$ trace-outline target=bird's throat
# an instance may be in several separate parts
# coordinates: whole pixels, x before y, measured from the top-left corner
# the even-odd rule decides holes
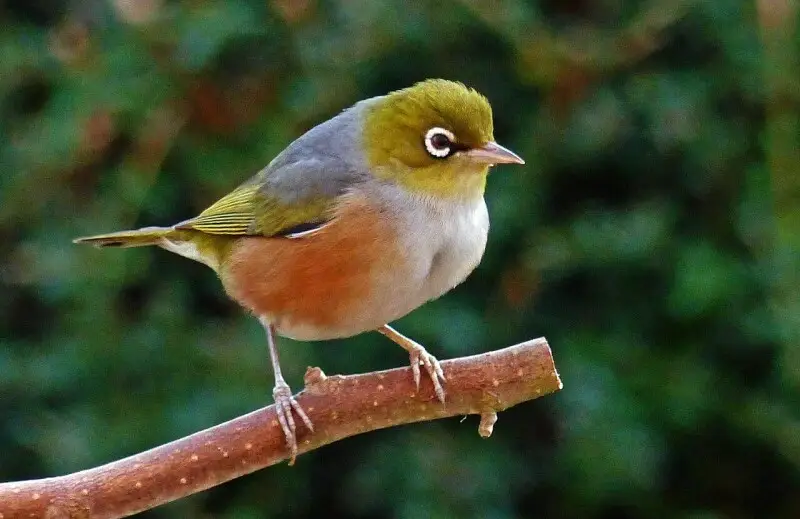
[[[376,171],[376,176],[389,180],[401,186],[409,192],[443,199],[456,200],[472,200],[482,197],[484,193],[489,167],[459,167],[455,164],[443,166],[439,165],[427,167],[409,167],[404,165],[396,164],[390,167],[391,174],[380,170]],[[396,173],[402,169],[402,174]]]

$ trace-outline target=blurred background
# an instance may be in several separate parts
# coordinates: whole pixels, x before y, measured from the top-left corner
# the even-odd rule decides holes
[[[499,167],[491,174],[486,198],[493,223],[485,259],[465,284],[396,324],[440,358],[474,354],[545,334],[552,345],[565,390],[502,413],[491,440],[478,438],[476,417],[405,426],[348,439],[303,456],[295,467],[273,467],[144,514],[148,518],[549,518],[800,518],[800,44],[798,0],[557,0],[358,2],[342,0],[6,0],[0,3],[0,481],[60,475],[127,456],[243,414],[271,402],[272,375],[260,325],[228,300],[208,268],[158,249],[100,251],[70,244],[74,236],[176,221],[192,216],[262,167],[292,139],[356,101],[432,77],[461,80],[485,93],[493,103],[497,140],[525,157],[526,167]],[[401,349],[374,333],[329,343],[280,342],[284,372],[296,390],[308,364],[333,375],[403,366],[408,359]]]

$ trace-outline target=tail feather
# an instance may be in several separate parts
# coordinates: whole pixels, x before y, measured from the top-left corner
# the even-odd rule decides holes
[[[134,247],[154,245],[158,245],[162,239],[174,231],[174,229],[167,227],[148,227],[145,228],[77,238],[73,242],[79,244],[89,244],[99,247]]]

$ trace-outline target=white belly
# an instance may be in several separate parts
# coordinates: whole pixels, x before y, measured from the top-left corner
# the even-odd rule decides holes
[[[484,200],[481,198],[469,204],[447,205],[441,203],[415,210],[408,220],[405,238],[409,262],[409,268],[406,274],[407,282],[400,285],[405,288],[399,290],[408,300],[409,311],[430,300],[437,298],[462,282],[479,263],[485,249],[489,225],[488,213]]]

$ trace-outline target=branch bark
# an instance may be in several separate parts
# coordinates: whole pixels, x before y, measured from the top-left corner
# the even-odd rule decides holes
[[[208,488],[287,459],[284,437],[276,418],[274,406],[269,406],[225,423],[139,454],[98,467],[59,477],[0,484],[0,519],[35,518],[58,519],[95,519],[124,517]],[[305,378],[306,388],[296,397],[315,425],[315,433],[310,433],[300,426],[298,442],[301,454],[346,437],[369,431],[402,424],[468,414],[481,414],[479,433],[486,438],[491,434],[498,412],[525,401],[557,391],[562,388],[547,341],[540,338],[496,351],[442,362],[447,381],[447,401],[445,405],[438,404],[430,379],[423,379],[420,391],[415,391],[409,367],[358,375],[326,377],[319,368],[309,368]]]

